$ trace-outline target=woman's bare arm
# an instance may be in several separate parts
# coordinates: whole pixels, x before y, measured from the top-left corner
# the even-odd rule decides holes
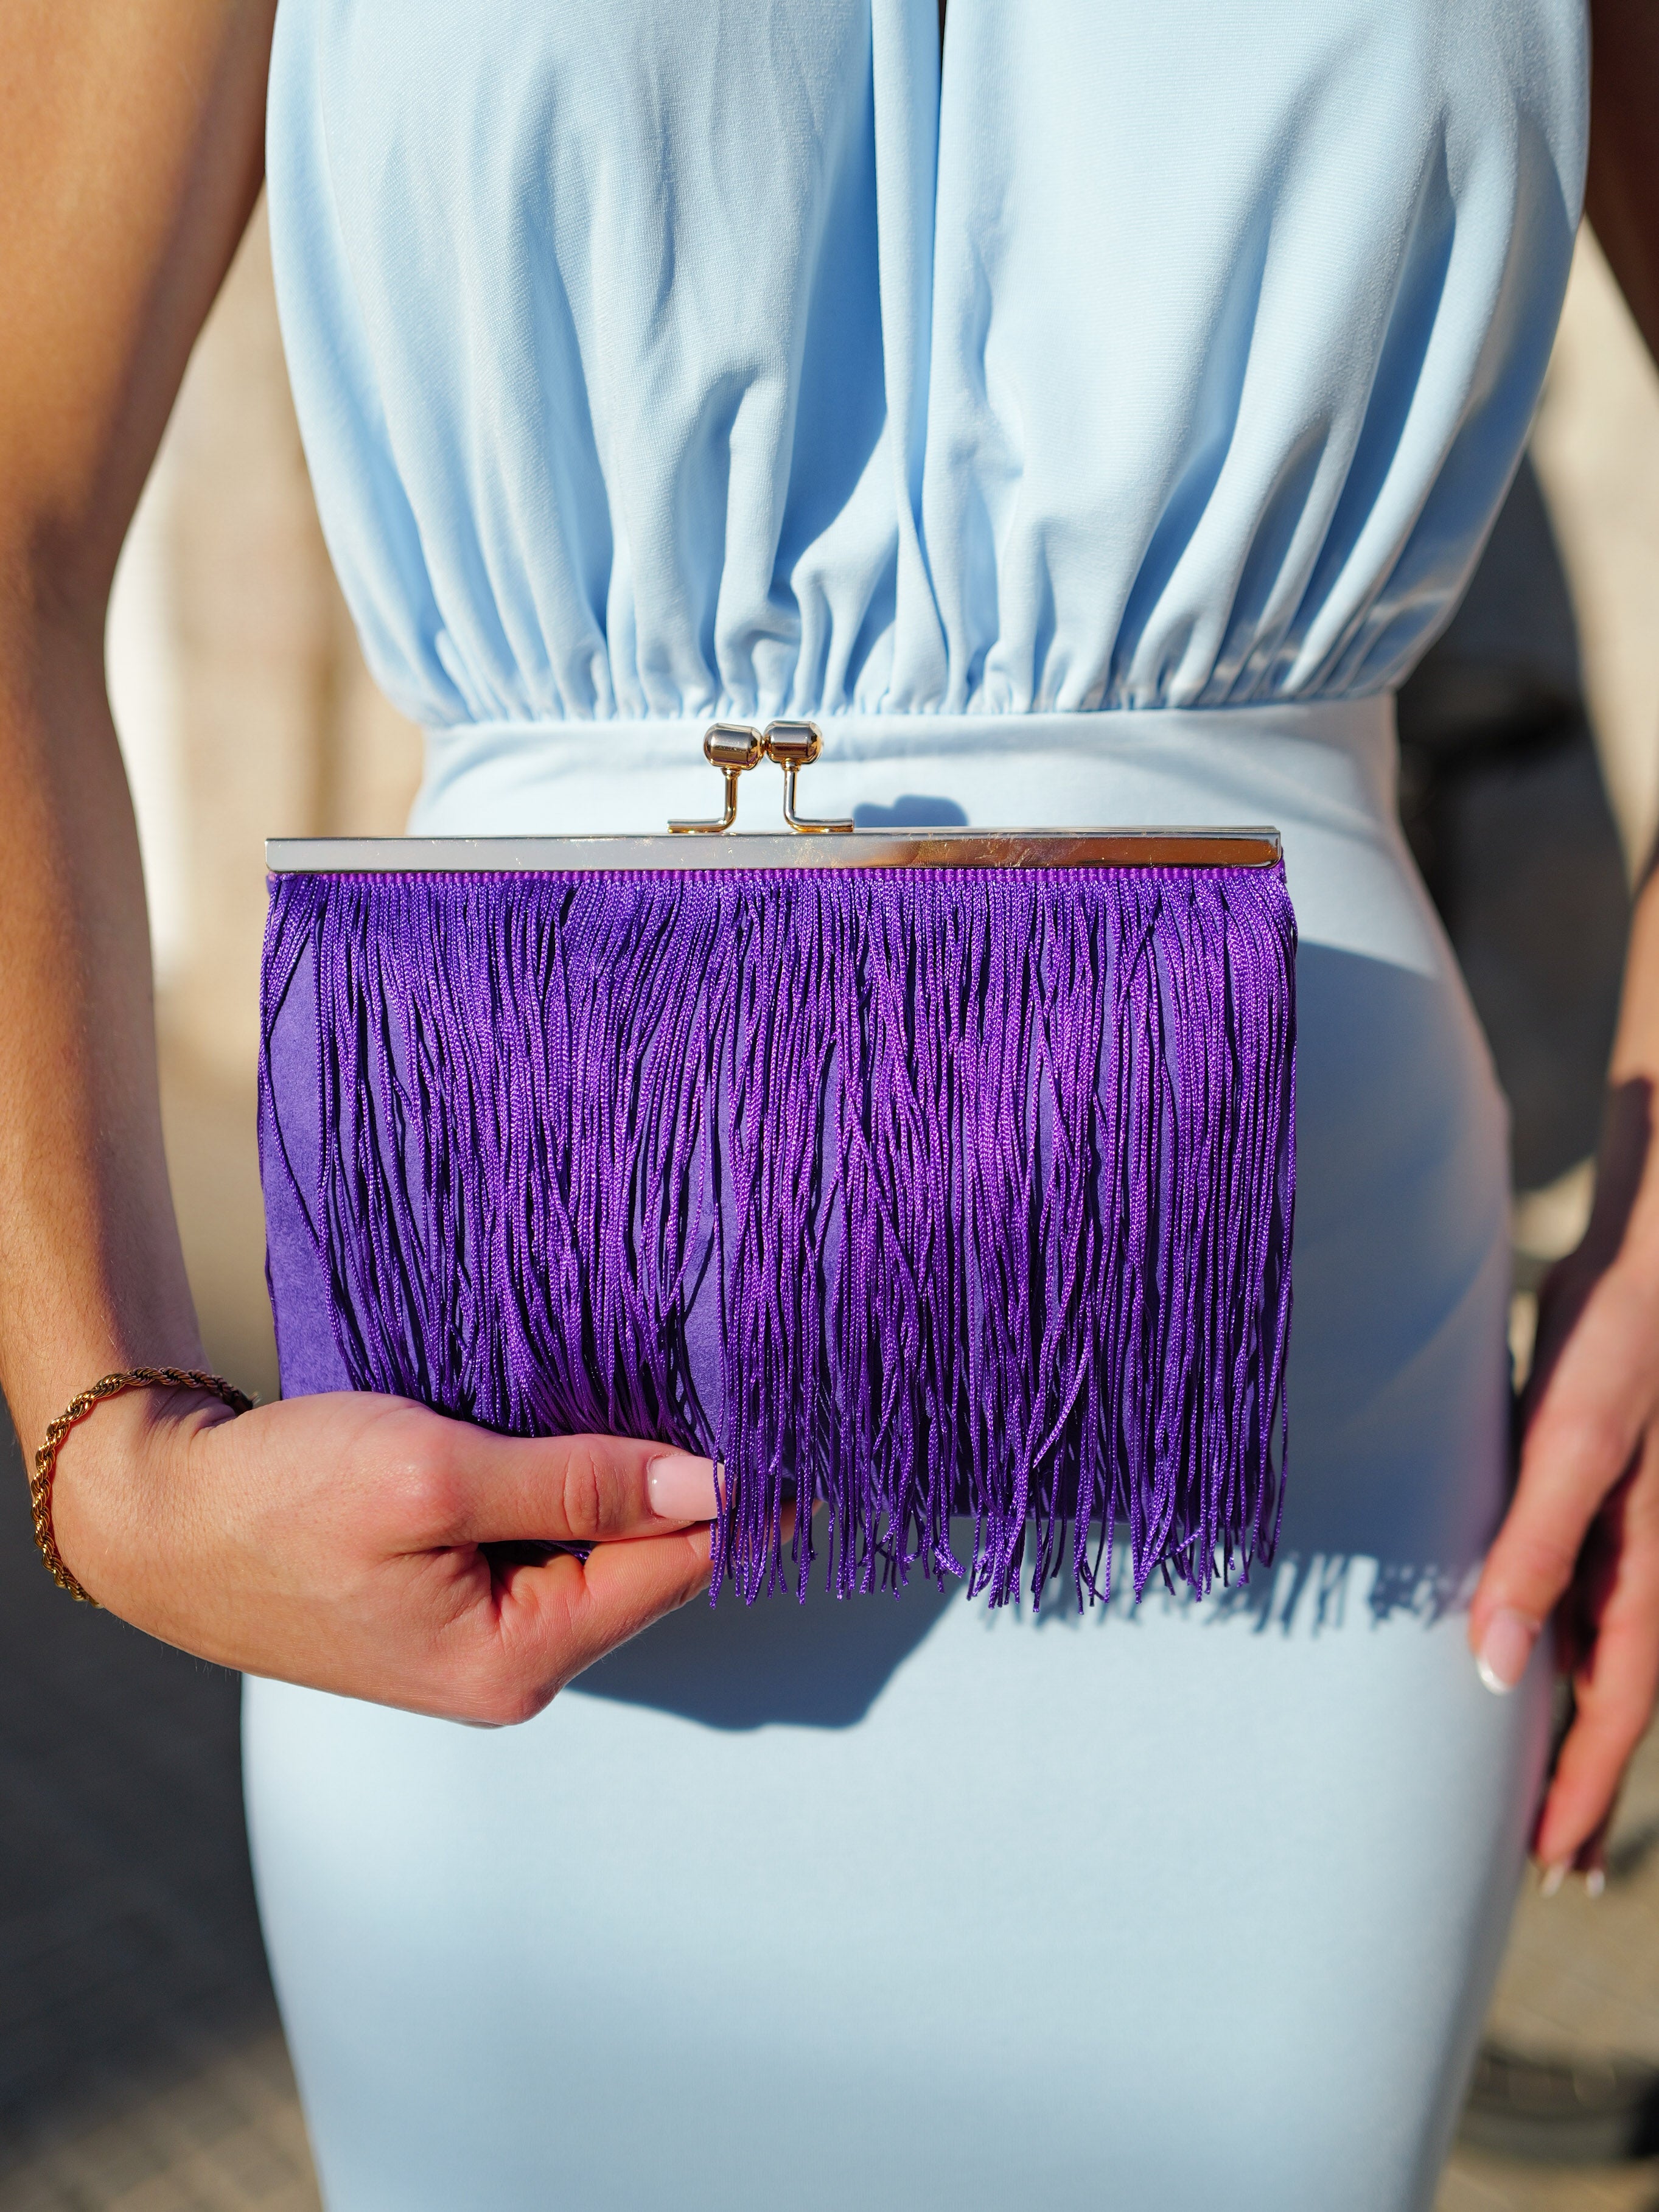
[[[192,344],[261,185],[264,79],[274,0],[148,0],[145,6],[14,0],[6,10],[7,70],[0,76],[0,295],[6,301],[7,342],[0,349],[0,1378],[25,1443],[95,1373],[144,1361],[200,1365],[201,1352],[170,1202],[157,1103],[149,937],[133,816],[103,684],[103,626],[114,563]]]
[[[132,811],[106,695],[102,637],[116,558],[194,341],[259,191],[271,0],[6,0],[0,106],[0,297],[7,304],[0,380],[0,1380],[27,1449],[73,1395],[103,1372],[137,1364],[203,1364],[161,1149],[147,920]],[[64,1558],[90,1591],[149,1631],[223,1662],[433,1711],[505,1720],[532,1712],[585,1662],[706,1583],[712,1498],[708,1466],[641,1443],[500,1440],[399,1401],[346,1395],[270,1407],[232,1422],[216,1401],[141,1393],[110,1402],[70,1437],[58,1464],[56,1525]],[[609,1539],[585,1567],[569,1556],[497,1572],[483,1544],[520,1538]]]
[[[1636,902],[1591,1224],[1583,1243],[1545,1285],[1517,1492],[1476,1591],[1469,1634],[1493,1687],[1516,1681],[1543,1626],[1555,1617],[1559,1659],[1574,1682],[1576,1711],[1539,1823],[1534,1849],[1546,1866],[1595,1868],[1625,1766],[1651,1717],[1659,1681],[1659,875],[1650,866]],[[1647,343],[1659,362],[1659,9],[1651,0],[1595,0],[1589,215]]]

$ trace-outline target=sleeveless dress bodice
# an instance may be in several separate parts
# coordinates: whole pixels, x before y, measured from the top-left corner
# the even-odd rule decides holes
[[[1576,0],[951,1],[942,64],[933,0],[734,0],[679,8],[628,0],[282,0],[271,84],[269,167],[278,293],[298,408],[328,541],[376,678],[426,729],[710,716],[963,714],[1227,706],[1352,696],[1393,687],[1450,610],[1515,463],[1540,386],[1577,224],[1585,145],[1583,20]]]

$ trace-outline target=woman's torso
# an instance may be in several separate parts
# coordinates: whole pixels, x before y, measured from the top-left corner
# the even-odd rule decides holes
[[[1293,1390],[1308,1542],[1380,1557],[1413,1495],[1412,1564],[1459,1573],[1484,1542],[1502,1478],[1504,1188],[1501,1114],[1474,1022],[1393,818],[1389,690],[1452,605],[1521,447],[1547,354],[1577,219],[1584,148],[1585,35],[1580,0],[1177,0],[1150,10],[1121,0],[952,1],[941,78],[935,0],[726,0],[716,9],[583,0],[281,0],[271,88],[271,218],[284,332],[325,527],[375,673],[430,737],[423,830],[645,830],[708,809],[703,720],[814,714],[827,734],[811,810],[981,823],[1268,819],[1280,825],[1301,934],[1300,1156]]]

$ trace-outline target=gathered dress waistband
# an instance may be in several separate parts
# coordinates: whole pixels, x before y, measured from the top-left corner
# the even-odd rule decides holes
[[[823,757],[800,781],[805,811],[851,815],[871,826],[954,823],[981,827],[1076,826],[1115,804],[1112,825],[1144,822],[1154,800],[1169,823],[1258,819],[1271,786],[1295,812],[1322,801],[1374,816],[1393,804],[1393,696],[1214,709],[1161,709],[1019,715],[837,714],[822,718]],[[428,769],[410,826],[416,833],[525,834],[535,831],[650,833],[674,818],[707,813],[720,787],[702,750],[710,718],[475,723],[428,732]],[[781,827],[781,778],[765,768],[742,780],[740,828]]]

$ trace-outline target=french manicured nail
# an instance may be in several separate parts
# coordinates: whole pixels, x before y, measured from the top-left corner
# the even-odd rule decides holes
[[[680,1451],[665,1453],[649,1462],[647,1470],[647,1495],[653,1513],[663,1519],[681,1523],[713,1520],[719,1510],[713,1461]]]
[[[1598,1899],[1604,1893],[1607,1885],[1607,1875],[1604,1868],[1594,1865],[1585,1874],[1585,1888],[1587,1896],[1592,1899]]]
[[[1540,1881],[1540,1893],[1544,1899],[1553,1898],[1561,1890],[1569,1870],[1569,1863],[1562,1862],[1553,1864],[1543,1870]]]
[[[1492,1616],[1476,1659],[1477,1670],[1485,1686],[1494,1694],[1504,1695],[1517,1685],[1525,1673],[1538,1632],[1537,1627],[1516,1612],[1503,1608]]]

